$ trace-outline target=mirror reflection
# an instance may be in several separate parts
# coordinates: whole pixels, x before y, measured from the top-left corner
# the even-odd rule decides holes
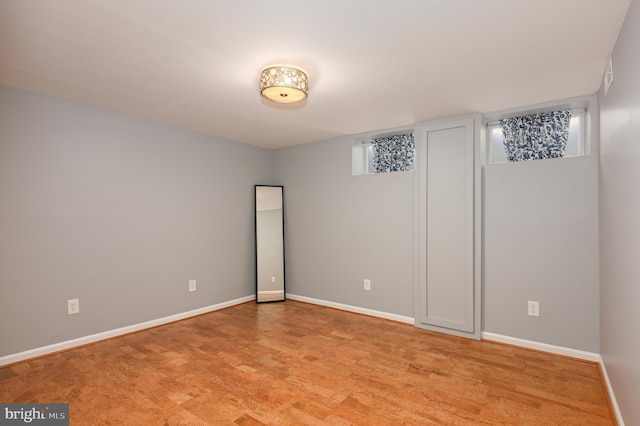
[[[272,302],[285,300],[284,253],[284,226],[283,203],[283,186],[256,185],[255,190],[256,279],[256,302]]]

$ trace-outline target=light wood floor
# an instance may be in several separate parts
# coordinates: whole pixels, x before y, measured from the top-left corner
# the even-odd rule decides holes
[[[479,342],[425,331],[403,324],[293,301],[282,303],[257,305],[248,303],[167,325],[14,365],[0,369],[0,403],[69,402],[71,425],[194,425],[207,424],[274,425],[352,424],[375,425],[426,424],[476,425],[517,424],[540,425],[609,425],[614,423],[597,364],[489,342]]]

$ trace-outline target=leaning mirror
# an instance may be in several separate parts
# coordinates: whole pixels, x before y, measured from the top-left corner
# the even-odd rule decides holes
[[[283,203],[283,186],[255,185],[255,234],[256,256],[256,302],[272,302],[285,300],[284,251],[284,226]]]

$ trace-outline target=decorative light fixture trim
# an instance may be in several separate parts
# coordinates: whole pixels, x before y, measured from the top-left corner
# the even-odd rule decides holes
[[[261,72],[260,85],[261,95],[269,100],[280,103],[293,103],[302,101],[308,96],[308,76],[304,71],[296,67],[287,65],[274,65],[266,68]]]

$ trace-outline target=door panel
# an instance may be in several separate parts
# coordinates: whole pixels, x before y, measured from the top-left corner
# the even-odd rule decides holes
[[[476,156],[473,118],[428,124],[419,130],[418,153],[418,192],[417,196],[418,212],[417,236],[418,240],[418,267],[416,287],[416,325],[420,327],[479,338],[479,282],[476,278],[474,263],[475,247],[475,186]]]

